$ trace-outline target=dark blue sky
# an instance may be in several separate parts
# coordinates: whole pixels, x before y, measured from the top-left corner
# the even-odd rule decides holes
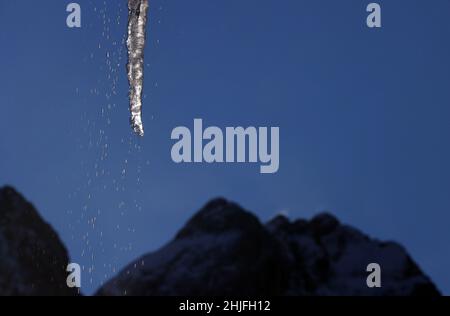
[[[156,249],[169,240],[191,215],[213,196],[224,196],[238,202],[265,221],[282,210],[294,218],[308,218],[323,210],[330,210],[342,220],[380,239],[393,239],[404,244],[413,257],[446,294],[450,294],[450,228],[450,149],[449,145],[450,125],[450,1],[378,1],[382,6],[383,29],[373,30],[365,26],[367,0],[324,1],[226,0],[151,0],[146,57],[144,115],[146,137],[139,139],[130,133],[125,65],[126,1],[77,1],[82,7],[82,29],[67,29],[65,7],[71,1],[0,1],[0,185],[12,184],[35,204],[41,213],[56,229],[68,247],[72,260],[84,266],[83,291],[90,293],[125,264],[143,253]],[[280,126],[280,171],[273,175],[260,175],[258,165],[221,164],[176,165],[170,158],[172,128],[181,125],[192,126],[194,118],[203,118],[205,125],[230,126]]]

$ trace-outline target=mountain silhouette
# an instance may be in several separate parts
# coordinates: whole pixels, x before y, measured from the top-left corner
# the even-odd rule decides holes
[[[0,295],[77,295],[78,291],[67,287],[66,280],[67,275],[66,268],[69,262],[67,250],[52,227],[41,218],[36,209],[11,187],[0,188]]]
[[[357,295],[378,296],[395,295],[440,295],[435,286],[399,244],[392,242],[381,242],[370,238],[356,229],[342,224],[330,214],[321,214],[308,221],[300,219],[292,222],[283,216],[278,216],[264,225],[252,214],[239,206],[224,199],[217,199],[210,202],[189,220],[172,241],[158,251],[142,256],[130,264],[98,291],[97,295],[184,295],[189,296],[228,295]],[[381,266],[382,288],[368,288],[366,281],[368,274],[365,269],[369,263],[377,263]]]
[[[300,219],[292,221],[281,215],[263,225],[256,216],[237,205],[224,199],[216,199],[211,201],[195,214],[167,245],[156,251],[145,255],[133,261],[99,289],[96,295],[180,295],[193,296],[230,295],[234,296],[291,295],[311,296],[316,295],[362,295],[373,296],[440,295],[435,285],[421,270],[402,246],[394,242],[385,242],[372,239],[355,228],[341,223],[331,214],[320,214],[309,220]],[[0,188],[0,295],[77,295],[79,291],[66,287],[66,269],[69,259],[67,251],[57,234],[40,216],[34,207],[11,187]],[[365,282],[369,273],[365,270],[369,263],[377,263],[381,268],[381,288],[369,288]]]

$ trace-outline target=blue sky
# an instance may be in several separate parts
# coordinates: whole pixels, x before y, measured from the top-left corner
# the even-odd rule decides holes
[[[292,218],[308,218],[326,209],[375,238],[400,241],[445,294],[450,294],[449,260],[450,220],[450,150],[448,145],[450,104],[450,25],[448,21],[450,1],[381,1],[383,28],[375,30],[367,28],[365,7],[371,1],[275,0],[152,0],[150,9],[146,55],[144,113],[146,136],[140,140],[130,132],[125,64],[126,1],[78,1],[82,9],[82,28],[67,29],[65,8],[69,1],[49,0],[40,2],[26,0],[0,2],[0,61],[0,185],[12,184],[29,199],[55,228],[68,247],[72,260],[84,265],[83,292],[90,293],[132,259],[166,243],[192,214],[211,198],[221,196],[237,201],[265,221],[283,210]],[[205,125],[228,126],[280,126],[280,171],[274,175],[259,174],[259,165],[245,164],[174,164],[170,156],[172,129],[180,125],[192,126],[194,118],[202,118]]]

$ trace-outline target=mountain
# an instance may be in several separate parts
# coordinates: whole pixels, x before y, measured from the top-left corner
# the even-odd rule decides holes
[[[34,207],[11,187],[0,188],[0,295],[76,295],[77,291],[68,288],[66,284],[66,268],[69,261],[67,251],[57,234],[40,216]]]
[[[393,242],[383,242],[370,238],[356,229],[341,223],[330,214],[321,214],[308,221],[302,219],[291,221],[285,217],[278,216],[266,224],[262,224],[254,215],[235,204],[222,199],[217,199],[210,202],[191,218],[188,222],[168,244],[157,251],[143,256],[128,265],[115,277],[98,290],[97,295],[185,295],[189,296],[224,295],[308,295],[422,295],[431,296],[440,294],[434,285],[411,258],[402,246]],[[67,251],[57,234],[40,216],[34,207],[11,187],[0,188],[0,295],[78,295],[77,291],[66,287],[66,269],[69,259]],[[369,288],[366,284],[368,263],[378,263],[381,268],[381,288]]]
[[[223,199],[216,199],[209,203],[188,221],[171,242],[157,251],[143,256],[132,262],[117,275],[98,290],[97,295],[185,295],[192,296],[227,295],[374,295],[423,295],[428,296],[441,295],[435,286],[411,258],[402,246],[393,242],[383,242],[370,238],[356,229],[341,223],[330,214],[321,214],[308,221],[302,219],[291,221],[281,215],[264,225],[253,215],[239,206]],[[369,263],[378,263],[381,268],[381,288],[369,288],[366,283],[367,275],[366,268]]]

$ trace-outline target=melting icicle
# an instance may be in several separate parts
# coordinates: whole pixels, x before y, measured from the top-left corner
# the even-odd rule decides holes
[[[142,118],[142,96],[143,82],[144,60],[145,34],[147,19],[147,13],[149,5],[147,0],[128,0],[129,17],[128,24],[128,36],[127,40],[128,56],[128,60],[127,69],[130,88],[129,96],[130,100],[130,108],[131,116],[130,121],[134,132],[143,137],[144,133]]]

